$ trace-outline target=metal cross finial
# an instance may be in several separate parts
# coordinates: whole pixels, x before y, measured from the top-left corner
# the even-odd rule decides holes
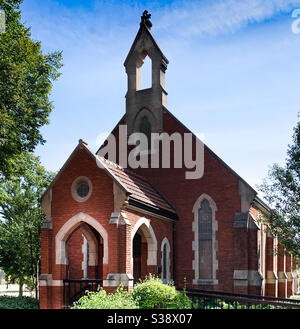
[[[150,29],[151,29],[152,25],[151,21],[150,23],[151,14],[149,14],[147,10],[145,10],[142,15],[141,17],[141,21],[140,25],[143,25]]]

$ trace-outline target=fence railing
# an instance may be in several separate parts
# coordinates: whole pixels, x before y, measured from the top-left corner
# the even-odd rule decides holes
[[[196,309],[216,308],[233,309],[252,309],[285,308],[295,308],[300,309],[300,300],[294,299],[266,296],[257,295],[239,294],[215,291],[197,290],[191,289],[187,289],[186,292],[187,296],[191,299],[192,303],[192,307]]]
[[[102,286],[103,282],[102,280],[94,279],[86,279],[79,280],[71,279],[69,280],[63,280],[63,303],[64,307],[68,307],[71,305],[81,297],[85,294],[86,291],[97,291],[98,288]]]
[[[192,300],[192,308],[197,309],[224,308],[222,309],[252,309],[285,308],[291,308],[300,309],[300,300],[296,299],[266,296],[246,294],[237,294],[229,292],[213,291],[190,289],[185,289],[185,293]],[[103,281],[98,279],[78,280],[63,280],[63,304],[66,309],[86,293],[86,291],[97,291],[97,289],[103,285]],[[177,290],[183,290],[181,287]]]

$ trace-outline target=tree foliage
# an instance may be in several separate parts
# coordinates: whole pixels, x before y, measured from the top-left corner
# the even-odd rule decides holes
[[[0,8],[5,11],[6,21],[6,26],[5,33],[0,33],[0,175],[9,176],[11,172],[15,169],[18,156],[25,151],[32,152],[36,145],[45,143],[39,129],[50,121],[48,118],[52,108],[52,104],[49,97],[53,81],[57,79],[59,75],[58,69],[62,66],[61,60],[62,56],[61,52],[52,52],[48,54],[44,54],[41,49],[41,43],[31,39],[30,29],[24,26],[21,21],[20,5],[23,0],[0,0]]]
[[[103,288],[96,292],[91,292],[89,291],[75,303],[72,307],[74,309],[137,309],[138,307],[137,303],[132,299],[130,293],[125,290],[123,286],[119,286],[116,292],[114,293],[107,294]]]
[[[265,199],[272,207],[269,220],[268,220],[271,231],[278,237],[280,241],[295,257],[299,263],[300,249],[300,122],[299,120],[294,130],[293,139],[293,143],[288,146],[286,162],[285,166],[282,167],[277,164],[273,165],[269,172],[268,177],[259,188],[264,194]]]
[[[18,279],[21,285],[28,276],[36,289],[37,286],[38,267],[40,256],[40,232],[44,216],[40,203],[40,197],[53,178],[53,174],[47,172],[41,165],[38,158],[26,152],[19,156],[18,171],[15,175],[2,181],[0,185],[0,212],[2,216],[0,223],[0,267],[4,270],[6,274]]]
[[[149,276],[145,278],[145,280],[135,284],[132,294],[132,298],[136,301],[141,309],[186,309],[191,308],[191,302],[184,292],[177,291],[175,287],[172,283],[164,284],[160,278],[153,276],[150,273]]]
[[[121,284],[115,293],[107,294],[102,288],[96,292],[86,292],[85,296],[81,297],[72,307],[74,309],[138,309],[136,308],[145,309],[189,309],[192,305],[191,301],[184,292],[177,291],[174,285],[170,284],[164,284],[161,279],[150,274],[145,279],[134,285],[133,292],[126,292]]]

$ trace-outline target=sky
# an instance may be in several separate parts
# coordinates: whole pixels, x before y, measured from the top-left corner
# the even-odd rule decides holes
[[[127,78],[123,64],[139,28],[140,16],[145,9],[151,13],[152,33],[169,61],[165,87],[168,93],[168,110],[193,132],[201,137],[204,143],[255,189],[267,175],[270,167],[274,162],[284,166],[288,144],[292,142],[293,127],[297,124],[297,115],[300,111],[300,36],[297,15],[292,15],[294,10],[300,8],[300,1],[276,0],[135,1],[65,0],[25,0],[21,6],[22,19],[26,26],[31,26],[32,39],[41,41],[43,52],[62,51],[64,66],[61,70],[62,75],[53,85],[51,96],[54,108],[50,116],[50,124],[41,129],[42,135],[47,142],[37,147],[36,152],[44,166],[49,170],[56,171],[60,169],[82,137],[93,151],[97,150],[106,134],[110,132],[125,112],[125,97],[127,85]]]

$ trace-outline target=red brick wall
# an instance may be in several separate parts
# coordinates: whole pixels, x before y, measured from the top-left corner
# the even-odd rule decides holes
[[[157,266],[149,266],[147,264],[147,255],[148,247],[142,242],[142,276],[148,275],[150,273],[157,274],[157,267],[161,265],[162,258],[161,245],[164,238],[167,237],[170,244],[170,266],[171,278],[173,278],[173,261],[172,263],[173,255],[173,250],[172,227],[172,223],[171,221],[159,219],[148,215],[144,215],[132,210],[127,209],[126,212],[128,218],[131,224],[130,229],[130,234],[127,235],[127,245],[131,247],[131,231],[135,226],[135,225],[141,217],[146,217],[149,221],[157,240]],[[132,272],[131,257],[131,252],[132,251],[128,250],[127,259],[127,268],[131,268]]]
[[[52,280],[59,280],[67,279],[67,265],[56,265],[55,248],[55,237],[63,225],[71,218],[75,215],[81,212],[89,215],[99,221],[111,238],[114,233],[109,233],[116,229],[109,224],[110,215],[114,210],[113,181],[106,173],[97,166],[95,160],[84,150],[79,149],[66,165],[65,169],[61,173],[58,179],[52,188],[52,193],[51,214],[53,222],[53,230],[42,229],[41,240],[42,238],[41,265],[41,270],[42,274],[52,274]],[[80,176],[86,176],[92,181],[92,193],[89,199],[84,202],[78,202],[71,196],[71,186],[74,180]],[[53,291],[60,291],[58,287],[47,288],[53,292],[49,294],[48,303],[53,308],[60,308],[62,304],[62,296],[58,297]],[[98,273],[100,277],[106,277],[110,270],[105,263]],[[42,307],[47,307],[43,301],[45,298],[41,295],[41,301]],[[103,257],[103,252],[100,248],[99,257]],[[113,246],[109,244],[109,249],[112,250]],[[114,242],[112,238],[108,242]],[[42,287],[41,292],[46,291]],[[75,276],[80,276],[78,272]],[[114,256],[110,253],[109,257]],[[100,264],[103,263],[101,258]],[[49,298],[52,299],[49,303]]]
[[[68,262],[69,279],[81,279],[84,277],[82,268],[83,256],[82,248],[83,242],[83,238],[82,234],[78,228],[76,231],[72,233],[72,234],[67,242]]]
[[[292,269],[292,259],[291,254],[287,252],[286,255],[286,272],[288,276],[287,285],[287,293],[288,297],[292,295],[293,294],[292,287],[291,273]]]
[[[42,229],[41,232],[41,273],[47,274],[52,273],[52,231],[47,229]]]
[[[205,168],[204,177],[196,180],[189,180],[185,179],[186,168],[155,169],[147,168],[149,169],[137,168],[138,172],[149,179],[152,184],[159,189],[176,208],[180,219],[176,225],[176,280],[178,286],[183,286],[186,277],[187,286],[192,286],[192,281],[194,278],[194,271],[192,268],[192,262],[194,258],[194,253],[192,250],[192,242],[194,239],[194,234],[192,230],[192,223],[194,219],[192,211],[194,204],[200,195],[204,193],[210,195],[217,205],[216,219],[218,222],[218,230],[216,236],[218,243],[217,259],[219,268],[217,272],[217,278],[220,284],[214,289],[230,291],[233,291],[234,247],[234,232],[233,225],[235,213],[240,211],[241,205],[241,198],[238,193],[238,179],[222,162],[211,153],[208,148],[205,148],[204,160],[205,162]],[[166,112],[164,115],[164,131],[170,134],[174,132],[178,132],[183,135],[188,132],[176,119]],[[171,154],[174,153],[171,146]],[[210,285],[207,289],[213,289]],[[206,288],[200,285],[199,288]]]
[[[192,268],[192,262],[194,258],[194,253],[192,250],[192,243],[194,236],[192,229],[193,216],[192,209],[195,202],[200,195],[204,193],[210,195],[217,205],[216,219],[218,222],[218,229],[216,237],[218,244],[217,258],[218,262],[217,278],[219,281],[219,286],[197,286],[200,288],[214,289],[228,291],[233,291],[233,269],[241,270],[255,267],[257,260],[255,249],[257,242],[257,235],[245,233],[245,237],[239,236],[238,231],[234,230],[233,226],[235,214],[241,211],[241,198],[238,191],[238,185],[239,179],[237,175],[220,159],[210,150],[206,146],[204,157],[205,165],[204,177],[196,180],[189,180],[185,179],[186,168],[179,169],[172,168],[173,158],[173,147],[171,143],[171,168],[164,169],[139,168],[135,170],[142,175],[148,178],[151,183],[159,189],[176,208],[180,219],[176,225],[176,280],[178,286],[182,286],[186,278],[187,286],[196,287],[191,285],[194,277],[194,271]],[[163,130],[170,135],[175,132],[182,134],[189,132],[179,121],[166,111],[163,115]],[[249,242],[251,251],[248,257],[248,246],[243,250],[239,247],[244,239]],[[118,125],[113,132],[117,139],[118,145]],[[126,124],[126,119],[119,123]],[[239,269],[234,267],[239,265]]]
[[[70,218],[79,213],[82,212],[89,215],[99,221],[106,231],[109,233],[111,226],[109,226],[109,219],[114,208],[113,191],[113,183],[111,178],[102,170],[100,170],[95,161],[85,150],[79,150],[74,156],[60,176],[52,190],[52,207],[51,207],[53,223],[53,236],[54,238],[60,229]],[[74,200],[71,194],[71,186],[74,180],[80,176],[86,176],[91,180],[93,189],[90,198],[84,202],[78,202]],[[53,279],[61,279],[60,266],[53,264]],[[55,251],[55,239],[52,240],[53,255],[55,256],[54,249]],[[103,275],[107,275],[108,271],[107,266],[104,266]],[[53,261],[55,262],[55,257],[53,257]]]
[[[284,249],[282,245],[280,244],[278,244],[278,273],[279,277],[278,288],[278,297],[281,297],[286,298],[287,296],[287,280],[282,278],[283,274],[284,272],[285,274],[285,258]]]
[[[217,277],[219,283],[216,287],[208,286],[197,286],[203,288],[227,291],[234,291],[233,280],[233,269],[246,270],[250,267],[254,269],[257,258],[253,259],[256,241],[254,235],[239,236],[233,226],[236,213],[241,211],[241,198],[238,192],[238,177],[215,155],[205,146],[204,163],[205,171],[202,179],[192,180],[185,179],[186,168],[150,169],[136,169],[139,173],[148,178],[151,183],[162,192],[175,207],[179,216],[179,220],[176,224],[175,239],[176,273],[172,273],[171,278],[176,277],[177,286],[183,286],[186,279],[187,287],[197,288],[192,283],[194,276],[192,265],[194,254],[192,247],[194,236],[192,229],[192,224],[194,217],[192,210],[195,202],[201,194],[206,193],[214,200],[217,206],[216,218],[218,225],[216,239],[218,244],[217,255],[218,264]],[[85,150],[78,150],[61,174],[52,191],[52,212],[53,226],[52,235],[47,237],[47,230],[42,231],[42,273],[53,273],[53,280],[61,280],[67,277],[66,265],[55,265],[55,237],[59,230],[66,221],[80,212],[86,213],[99,221],[108,233],[109,265],[103,265],[100,276],[105,279],[108,273],[132,273],[130,238],[131,240],[131,231],[138,219],[144,215],[131,210],[125,210],[132,226],[124,225],[109,225],[110,214],[114,211],[113,184],[112,179],[106,175],[104,171],[99,169],[94,160]],[[167,235],[171,248],[170,258],[173,259],[172,222],[145,215],[150,220],[157,239],[157,265],[161,267],[161,241]],[[71,183],[79,176],[86,176],[92,181],[93,191],[89,199],[85,202],[81,203],[74,200],[71,194]],[[183,134],[188,132],[184,126],[168,113],[164,113],[164,131],[170,134],[177,132]],[[143,269],[144,273],[151,272],[156,273],[156,266],[148,266]],[[250,244],[250,250],[240,248],[245,238]],[[53,305],[57,306],[58,301],[54,302],[53,296]],[[171,260],[171,273],[173,270],[173,264]],[[173,151],[171,146],[171,155]]]
[[[276,274],[276,270],[274,267],[274,239],[271,237],[267,235],[266,240],[266,271],[271,273],[275,272]],[[266,295],[275,297],[277,294],[277,290],[276,283],[266,281]]]
[[[258,253],[258,230],[254,228],[252,229],[248,229],[248,270],[251,271],[257,271],[259,267],[259,259],[260,255]],[[262,288],[263,287],[254,285],[249,284],[248,293],[250,294],[261,295],[262,293]]]
[[[55,249],[55,237],[63,225],[71,218],[81,212],[89,215],[101,223],[108,235],[108,256],[109,264],[102,264],[103,256],[103,245],[98,240],[99,250],[99,264],[97,269],[89,267],[89,274],[90,278],[97,276],[100,278],[106,279],[108,273],[132,273],[131,254],[131,247],[130,243],[131,235],[131,231],[137,221],[144,216],[150,220],[157,239],[157,256],[158,266],[161,262],[161,251],[160,251],[162,239],[166,236],[168,238],[171,248],[170,258],[172,255],[172,222],[159,219],[130,210],[125,211],[132,226],[124,225],[112,225],[108,223],[114,208],[113,181],[103,170],[98,168],[93,158],[84,150],[79,149],[73,156],[61,173],[58,179],[52,188],[52,200],[51,207],[53,223],[53,230],[42,229],[42,274],[52,274],[52,279],[56,282],[54,286],[45,287],[41,287],[41,293],[40,300],[42,308],[61,308],[63,297],[55,294],[62,292],[62,287],[55,286],[59,280],[67,279],[68,268],[70,272],[70,278],[82,278],[83,274],[81,264],[83,259],[82,248],[83,239],[80,230],[71,230],[68,235],[69,239],[68,244],[69,266],[56,264]],[[86,176],[92,181],[92,193],[89,199],[84,202],[78,202],[74,200],[71,194],[71,186],[74,180],[80,176]],[[143,262],[143,275],[150,273],[156,273],[156,266],[147,266],[145,256]],[[148,250],[144,245],[144,253]]]

